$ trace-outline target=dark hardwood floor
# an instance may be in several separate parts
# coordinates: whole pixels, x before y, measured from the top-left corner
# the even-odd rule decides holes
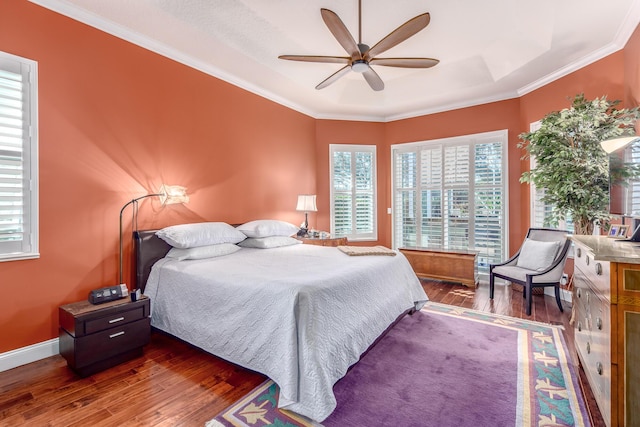
[[[0,373],[0,426],[201,426],[225,408],[265,380],[264,376],[228,363],[169,336],[154,331],[150,344],[146,346],[144,356],[83,379],[75,375],[67,368],[65,360],[59,355]],[[425,290],[432,301],[489,312],[564,326],[565,339],[571,353],[574,354],[572,327],[569,325],[570,307],[561,313],[552,297],[535,295],[532,316],[525,316],[521,293],[508,286],[498,286],[494,300],[489,299],[488,285],[482,284],[475,290],[459,285],[435,281],[422,280]]]

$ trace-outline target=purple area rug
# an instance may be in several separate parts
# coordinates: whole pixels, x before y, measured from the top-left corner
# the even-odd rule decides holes
[[[327,427],[416,426],[460,427],[471,426],[589,426],[589,421],[573,367],[567,353],[560,328],[554,326],[428,302],[423,310],[401,320],[333,386],[338,406],[329,417],[319,424],[277,407],[278,387],[269,380],[207,423],[208,427],[231,426],[323,426]]]

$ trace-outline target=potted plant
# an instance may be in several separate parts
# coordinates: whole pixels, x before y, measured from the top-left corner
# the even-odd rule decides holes
[[[639,108],[627,109],[617,109],[618,101],[609,101],[604,97],[588,100],[581,93],[572,99],[570,108],[550,113],[544,117],[538,130],[519,135],[521,141],[517,147],[527,149],[525,157],[534,156],[536,163],[534,168],[522,174],[520,181],[534,184],[537,188],[544,189],[543,202],[554,206],[545,226],[557,226],[559,221],[569,215],[573,220],[576,234],[592,234],[595,223],[606,224],[609,218],[609,198],[610,178],[621,179],[638,176],[639,171],[636,166],[612,159],[610,172],[609,156],[600,146],[601,141],[631,133],[635,122],[640,118]]]

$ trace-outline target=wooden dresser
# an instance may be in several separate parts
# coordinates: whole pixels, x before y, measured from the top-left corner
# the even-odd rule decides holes
[[[572,236],[575,246],[574,288],[573,299],[575,343],[580,361],[603,418],[608,426],[620,426],[635,427],[640,426],[640,250],[637,243],[622,242],[602,236]]]

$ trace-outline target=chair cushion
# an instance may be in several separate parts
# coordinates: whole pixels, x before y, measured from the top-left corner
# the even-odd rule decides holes
[[[515,266],[499,266],[492,269],[493,273],[502,277],[506,277],[508,281],[519,283],[523,285],[526,283],[526,274],[536,274],[539,272]],[[532,281],[533,284],[542,283],[556,283],[559,279],[550,277],[548,273],[541,276],[533,276]]]
[[[561,246],[561,242],[554,242],[540,241],[529,239],[525,239],[519,254],[516,266],[519,267],[537,271],[541,271],[551,266]]]

